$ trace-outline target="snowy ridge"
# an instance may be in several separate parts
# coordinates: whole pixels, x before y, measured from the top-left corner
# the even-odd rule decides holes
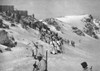
[[[68,24],[72,26],[75,26],[79,28],[79,29],[83,29],[83,28],[85,24],[85,23],[81,21],[85,19],[83,18],[89,18],[89,15],[75,15],[73,16],[67,16],[59,18],[55,18],[57,19]]]
[[[51,71],[56,71],[57,68],[57,71],[67,71],[65,70],[72,71],[80,71],[81,68],[80,63],[84,61],[88,61],[88,63],[94,65],[93,67],[98,71],[100,70],[100,69],[96,69],[96,65],[100,66],[99,60],[100,60],[100,58],[97,56],[100,56],[100,47],[99,49],[100,43],[100,39],[95,39],[92,37],[86,34],[83,30],[83,29],[87,23],[86,20],[86,19],[90,19],[90,15],[86,14],[88,15],[81,15],[67,16],[58,18],[54,18],[50,20],[49,19],[49,23],[43,20],[41,20],[41,22],[49,27],[51,31],[57,32],[59,36],[63,38],[63,39],[68,41],[69,39],[69,44],[68,42],[64,43],[63,47],[64,53],[55,55],[53,55],[49,53],[48,62],[48,70]],[[12,51],[5,51],[3,52],[5,53],[0,53],[0,71],[32,71],[33,67],[33,63],[35,62],[34,58],[32,56],[32,50],[35,49],[33,42],[37,42],[41,45],[43,45],[44,50],[49,50],[52,46],[49,44],[39,39],[40,35],[41,37],[39,30],[29,27],[29,25],[27,29],[23,28],[21,24],[17,24],[14,22],[13,24],[17,25],[13,27],[11,25],[12,23],[3,19],[3,23],[10,26],[8,27],[11,29],[4,29],[5,30],[12,35],[13,35],[18,44],[16,47],[12,48],[11,47]],[[78,32],[79,35],[81,31],[82,32],[86,35],[84,36],[77,35]],[[2,48],[4,50],[4,48],[8,48],[5,46],[0,44],[0,49]],[[94,20],[93,19],[94,24],[99,27],[98,23]],[[73,40],[75,43],[75,47],[72,46],[71,43]],[[75,30],[72,29],[73,26]],[[2,29],[3,28],[0,28],[1,31]],[[76,31],[77,33],[75,33]],[[45,55],[45,51],[44,52]],[[96,59],[97,57],[98,59]],[[49,24],[50,23],[52,24]]]

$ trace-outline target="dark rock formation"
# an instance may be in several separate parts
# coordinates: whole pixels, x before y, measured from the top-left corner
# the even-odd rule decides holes
[[[81,30],[76,27],[72,27],[73,32],[80,36],[85,36],[85,35]]]
[[[9,26],[3,23],[2,19],[0,19],[0,28],[4,28],[9,29]]]
[[[0,44],[10,47],[15,47],[17,42],[15,42],[14,37],[9,37],[7,32],[5,30],[1,30],[0,33]]]
[[[48,18],[43,21],[47,22],[49,25],[53,25],[56,29],[56,30],[60,31],[61,29],[60,25],[59,27],[57,20],[56,22],[56,19],[52,18]]]

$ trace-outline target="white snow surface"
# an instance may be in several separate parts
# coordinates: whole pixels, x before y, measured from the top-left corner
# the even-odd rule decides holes
[[[65,39],[74,40],[76,44],[76,46],[75,48],[71,46],[66,44],[62,47],[64,47],[64,53],[62,54],[53,55],[49,54],[48,57],[48,71],[82,71],[81,62],[85,61],[87,62],[89,67],[92,66],[93,66],[93,71],[100,71],[100,38],[99,40],[93,39],[93,38],[86,35],[85,37],[76,35],[76,34],[72,32],[71,27],[72,26],[76,26],[81,29],[83,29],[84,24],[86,24],[81,21],[84,17],[88,17],[88,15],[76,15],[72,16],[67,16],[59,18],[56,18],[57,20],[62,21],[60,24],[61,25],[63,34],[60,33],[59,35]],[[15,27],[11,27],[10,25],[10,29],[6,30],[11,34],[12,34],[17,42],[18,43],[16,47],[12,48],[12,51],[5,51],[2,53],[0,53],[0,71],[32,71],[33,67],[33,64],[35,61],[33,57],[31,57],[32,53],[32,49],[34,49],[35,48],[32,42],[38,42],[43,45],[44,50],[49,50],[51,46],[48,44],[40,40],[39,37],[40,35],[38,31],[31,28],[30,28],[27,30],[23,29],[20,24]],[[0,48],[6,48],[6,46],[0,45]],[[49,26],[53,29],[52,30],[56,31],[54,27],[53,26]],[[10,24],[9,22],[4,20],[6,24]],[[45,51],[44,52],[45,54]]]
[[[82,30],[84,26],[85,24],[87,24],[82,21],[86,18],[89,18],[89,15],[87,14],[85,15],[76,15],[68,16],[57,18],[55,19],[61,20],[59,21],[65,22],[65,23],[75,27],[77,27]]]

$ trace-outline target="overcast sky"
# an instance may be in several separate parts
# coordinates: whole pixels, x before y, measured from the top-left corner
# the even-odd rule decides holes
[[[28,10],[29,14],[30,14],[34,13],[36,17],[36,18],[41,19],[49,17],[56,17],[69,15],[84,14],[91,14],[96,17],[100,17],[100,0],[0,0],[0,4],[14,5],[16,9],[19,9]]]

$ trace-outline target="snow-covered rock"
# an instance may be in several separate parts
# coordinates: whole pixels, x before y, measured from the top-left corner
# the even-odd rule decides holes
[[[0,30],[0,44],[10,47],[15,47],[16,45],[16,41],[15,43],[14,37],[8,35],[8,33],[4,30]]]

